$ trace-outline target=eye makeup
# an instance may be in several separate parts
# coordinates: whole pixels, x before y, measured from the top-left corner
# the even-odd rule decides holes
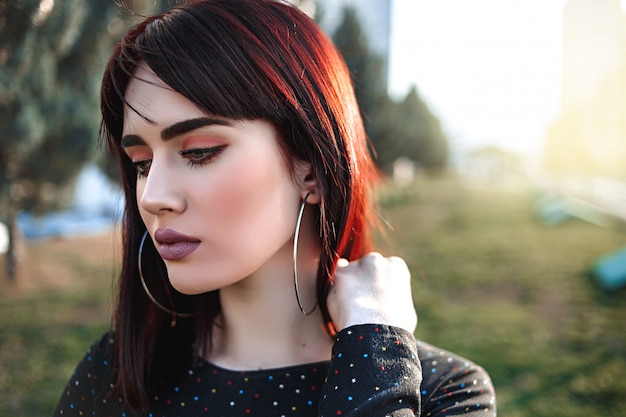
[[[179,154],[183,157],[188,160],[188,164],[193,167],[199,167],[207,164],[211,162],[218,156],[219,156],[226,147],[226,145],[220,145],[215,147],[205,148],[199,148],[180,151],[179,150]]]

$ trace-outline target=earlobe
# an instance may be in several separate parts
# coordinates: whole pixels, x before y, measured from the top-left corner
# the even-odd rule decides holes
[[[307,203],[315,205],[315,204],[319,204],[321,200],[321,196],[317,180],[311,173],[305,179],[304,183],[300,186],[302,187],[301,196],[302,199],[307,198]]]
[[[309,188],[311,189],[303,190],[301,193],[301,197],[303,200],[306,198],[307,203],[312,205],[319,204],[321,200],[321,197],[316,184],[315,187]]]
[[[297,183],[301,191],[301,199],[303,200],[307,198],[307,204],[319,204],[321,200],[321,196],[317,179],[313,172],[311,164],[309,162],[301,161],[296,161],[295,166],[295,170]]]

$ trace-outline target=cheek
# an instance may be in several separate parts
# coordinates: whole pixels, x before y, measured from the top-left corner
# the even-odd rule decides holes
[[[211,216],[214,222],[221,223],[215,225],[223,231],[222,235],[236,247],[254,249],[263,244],[269,249],[275,249],[284,243],[292,234],[299,203],[299,194],[291,181],[289,174],[282,165],[264,163],[262,158],[258,158],[241,167],[234,173],[222,176],[222,180],[213,187],[214,191],[205,203],[205,207],[211,207]]]
[[[273,209],[282,206],[285,195],[292,188],[288,179],[288,174],[282,170],[261,162],[252,162],[239,167],[222,176],[223,180],[214,186],[215,192],[211,201],[206,201],[226,218],[235,221],[251,221]]]

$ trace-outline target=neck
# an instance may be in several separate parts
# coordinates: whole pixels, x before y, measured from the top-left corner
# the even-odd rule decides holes
[[[235,284],[220,290],[220,299],[222,310],[218,326],[214,327],[212,349],[207,355],[207,359],[214,364],[228,369],[241,370],[266,369],[329,360],[331,355],[332,341],[325,328],[320,309],[316,308],[310,315],[304,315],[299,308],[294,291],[291,247],[290,243],[277,254],[277,258],[269,265],[251,276]],[[301,301],[306,312],[310,311],[316,303],[316,291],[317,255],[311,254],[310,246],[305,244],[300,251],[298,266],[298,286]]]

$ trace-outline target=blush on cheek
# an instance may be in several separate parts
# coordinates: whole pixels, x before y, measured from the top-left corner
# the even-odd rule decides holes
[[[226,179],[219,184],[219,190],[216,194],[217,200],[211,204],[214,209],[215,221],[219,221],[223,225],[230,224],[232,238],[238,236],[241,245],[253,248],[261,242],[269,247],[275,247],[282,244],[288,230],[292,230],[295,225],[295,220],[290,220],[297,215],[298,194],[293,185],[286,169],[279,163],[280,159],[273,155],[273,159],[262,155],[258,158],[247,159],[248,164]],[[224,226],[225,233],[229,230]]]
[[[255,183],[258,182],[251,178],[250,173],[243,170],[227,177],[216,186],[216,198],[211,205],[215,210],[217,215],[224,220],[241,218],[242,214],[255,210],[255,205],[258,201],[257,194],[259,190]]]
[[[216,184],[216,196],[215,207],[219,207],[219,211],[226,216],[232,218],[240,216],[247,216],[262,209],[271,197],[273,189],[277,188],[277,169],[266,162],[269,160],[266,155],[262,154],[256,157],[242,159],[246,164],[229,165],[228,172],[220,176],[221,181]]]

